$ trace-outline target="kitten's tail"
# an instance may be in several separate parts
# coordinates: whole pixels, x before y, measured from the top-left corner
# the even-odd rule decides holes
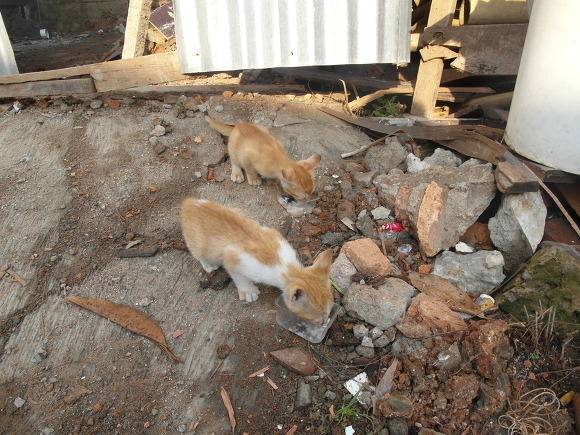
[[[205,119],[210,125],[213,129],[217,131],[221,134],[225,136],[229,136],[234,127],[228,125],[217,121],[212,119],[208,116],[206,116]]]

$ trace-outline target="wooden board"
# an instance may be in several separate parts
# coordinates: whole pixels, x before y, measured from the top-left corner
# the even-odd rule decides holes
[[[574,184],[558,184],[557,187],[560,192],[564,197],[565,199],[575,212],[578,217],[580,217],[580,183],[578,182]]]
[[[434,116],[437,94],[437,90],[439,86],[444,64],[442,59],[433,59],[427,62],[421,61],[419,67],[415,89],[410,113],[414,115],[423,116],[429,118]],[[456,0],[432,0],[427,26],[448,26],[451,24],[456,5]]]
[[[517,193],[534,192],[540,189],[540,185],[533,173],[516,157],[510,152],[506,150],[504,157],[505,161],[498,163],[495,173],[496,184],[501,193]]]
[[[576,183],[580,180],[580,176],[567,172],[559,170],[534,162],[528,160],[524,160],[526,166],[532,170],[537,177],[544,182],[555,183],[562,183],[571,184]]]
[[[467,156],[477,158],[496,164],[502,161],[506,150],[503,145],[481,134],[476,131],[477,126],[471,125],[442,125],[438,126],[424,125],[417,125],[406,127],[392,126],[381,124],[372,119],[364,118],[358,118],[326,108],[318,108],[322,111],[352,124],[384,134],[393,135],[409,136],[415,139],[424,139],[431,140],[445,146],[455,150]]]
[[[0,85],[0,98],[31,97],[53,95],[66,95],[77,94],[94,93],[96,89],[92,78],[79,78],[75,79],[43,81],[4,85]]]
[[[450,65],[460,70],[479,75],[517,75],[527,29],[527,24],[498,24],[496,25],[473,25],[454,27],[444,27],[436,26],[426,28],[422,35],[423,42],[427,44],[436,44],[455,47],[461,47],[458,57]]]
[[[96,91],[103,92],[130,88],[187,79],[191,77],[179,73],[179,62],[175,51],[161,54],[151,55],[81,66],[48,71],[30,73],[0,77],[0,94],[5,97],[14,96],[14,89],[6,86],[10,84],[33,82],[67,78],[85,75],[89,75],[93,78]]]
[[[146,32],[148,25],[152,2],[152,0],[130,0],[129,5],[122,56],[123,59],[133,58],[134,57],[143,56],[145,49]]]

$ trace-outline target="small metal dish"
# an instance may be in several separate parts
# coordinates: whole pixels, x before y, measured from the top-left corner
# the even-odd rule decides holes
[[[287,309],[282,295],[275,300],[275,304],[277,308],[276,320],[279,325],[288,330],[312,343],[319,343],[321,342],[337,316],[339,305],[335,303],[326,322],[322,325],[318,325],[299,317]]]

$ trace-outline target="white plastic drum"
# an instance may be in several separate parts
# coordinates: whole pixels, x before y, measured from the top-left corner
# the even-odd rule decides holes
[[[558,169],[580,175],[580,33],[578,29],[580,17],[580,0],[534,0],[531,15],[506,129],[505,142],[518,153],[536,162]]]

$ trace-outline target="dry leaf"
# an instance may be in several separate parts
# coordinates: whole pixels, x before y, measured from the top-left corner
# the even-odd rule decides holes
[[[297,425],[293,425],[286,433],[285,435],[291,435],[295,433],[297,431],[298,427]]]
[[[185,331],[183,330],[176,330],[172,335],[172,336],[174,339],[177,338],[185,333]]]
[[[135,216],[130,212],[129,212],[125,214],[125,217],[128,218]]]
[[[420,291],[447,304],[451,310],[462,312],[473,315],[477,315],[481,313],[481,307],[472,300],[468,293],[467,293],[446,279],[432,274],[422,274],[410,271],[408,276],[412,285]]]
[[[230,423],[232,427],[232,433],[235,431],[236,421],[235,422],[234,411],[229,396],[226,390],[222,387],[220,393],[225,406],[228,412]]]
[[[203,142],[201,141],[203,140],[199,137],[195,137],[194,140],[194,142],[199,143]]]
[[[151,191],[152,193],[157,191],[158,189],[154,186],[153,185],[149,186],[150,193]]]
[[[114,303],[107,300],[94,298],[89,298],[78,296],[67,296],[66,301],[91,311],[127,329],[148,339],[158,346],[173,362],[180,362],[179,358],[169,349],[162,331],[155,321],[143,312],[132,307],[126,305]]]

